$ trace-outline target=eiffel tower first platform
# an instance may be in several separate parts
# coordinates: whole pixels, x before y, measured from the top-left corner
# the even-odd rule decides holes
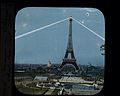
[[[68,41],[66,52],[62,63],[60,66],[60,69],[62,69],[64,65],[68,64],[72,64],[76,69],[77,70],[79,70],[79,68],[76,62],[76,61],[73,50],[72,36],[72,17],[70,17],[69,22],[69,28]]]

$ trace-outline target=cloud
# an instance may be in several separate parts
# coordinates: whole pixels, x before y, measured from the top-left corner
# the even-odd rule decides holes
[[[65,13],[66,13],[66,9],[63,9],[62,12]]]
[[[102,45],[99,43],[96,44],[98,48],[99,47]]]
[[[27,13],[26,16],[29,17],[31,15]]]
[[[78,10],[85,10],[89,12],[94,12],[98,11],[98,9],[90,8],[82,8]]]
[[[95,12],[99,10],[95,9],[88,9],[90,8],[86,9],[86,11],[91,12]]]
[[[25,27],[29,24],[25,23],[24,23],[23,22],[22,27]]]
[[[81,23],[84,24],[84,20],[82,20]]]

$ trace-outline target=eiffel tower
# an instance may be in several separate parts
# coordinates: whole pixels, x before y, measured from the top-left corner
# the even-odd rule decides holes
[[[73,50],[72,36],[72,17],[70,17],[69,22],[69,29],[68,42],[66,51],[62,64],[60,65],[60,69],[63,68],[64,65],[68,64],[72,64],[76,69],[77,70],[79,70],[79,68],[76,62],[76,61]]]

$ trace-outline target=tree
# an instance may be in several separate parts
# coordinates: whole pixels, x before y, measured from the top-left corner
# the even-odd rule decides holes
[[[105,44],[104,44],[100,46],[100,51],[102,51],[101,55],[105,55]]]

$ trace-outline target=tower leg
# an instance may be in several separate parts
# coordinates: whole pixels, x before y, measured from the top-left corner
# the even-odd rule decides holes
[[[75,63],[77,62],[71,63],[64,62],[60,65],[60,69],[62,69],[64,65],[65,66],[67,64],[71,64],[76,68],[74,69],[79,70],[79,68],[77,64]]]

